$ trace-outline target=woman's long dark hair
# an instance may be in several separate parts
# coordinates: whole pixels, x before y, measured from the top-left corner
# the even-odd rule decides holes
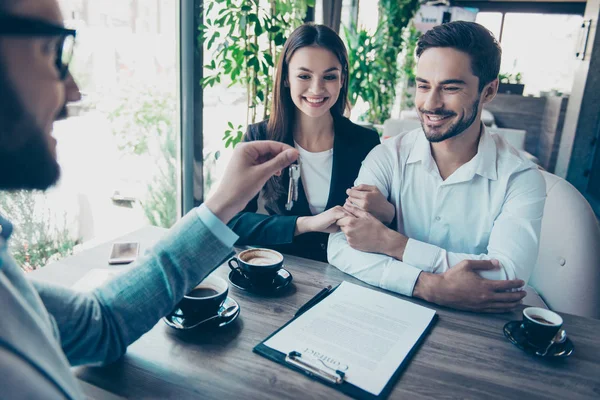
[[[347,94],[348,90],[348,55],[344,44],[336,32],[324,25],[307,23],[294,30],[287,40],[280,56],[276,70],[272,104],[270,117],[267,128],[267,139],[287,143],[293,143],[293,128],[295,120],[296,108],[292,100],[289,87],[285,84],[288,79],[289,63],[293,55],[298,49],[311,46],[327,49],[336,56],[341,65],[341,71],[342,87],[336,102],[330,111],[334,118],[343,116],[348,108]],[[284,174],[280,177],[273,177],[267,183],[264,190],[265,200],[270,203],[287,191],[282,178],[288,174]]]

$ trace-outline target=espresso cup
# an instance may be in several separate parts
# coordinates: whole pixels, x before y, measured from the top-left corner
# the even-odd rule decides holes
[[[190,318],[197,318],[210,317],[216,315],[221,305],[227,297],[229,288],[228,283],[220,277],[209,275],[193,289],[187,294],[183,298],[177,306],[184,315],[179,314],[176,310],[175,315]]]
[[[228,264],[231,269],[240,273],[252,282],[256,284],[269,283],[276,277],[277,273],[283,266],[284,258],[282,254],[274,250],[263,248],[253,248],[241,252],[236,257],[229,260]]]
[[[563,321],[562,317],[553,311],[537,307],[528,307],[523,310],[523,319],[522,326],[524,330],[525,336],[531,345],[541,348],[547,347],[562,325]]]

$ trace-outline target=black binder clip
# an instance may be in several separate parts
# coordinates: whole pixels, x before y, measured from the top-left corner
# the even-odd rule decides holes
[[[296,351],[292,351],[286,355],[285,361],[290,364],[302,370],[309,375],[317,377],[334,384],[341,384],[344,380],[345,376],[345,372],[327,366],[322,360],[316,359],[314,361],[309,359],[303,358],[301,353]]]

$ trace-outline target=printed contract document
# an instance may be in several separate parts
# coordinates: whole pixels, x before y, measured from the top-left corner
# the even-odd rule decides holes
[[[435,315],[435,311],[383,293],[344,281],[333,293],[304,313],[264,343],[267,346],[285,354],[295,351],[300,352],[303,358],[310,359],[333,370],[343,371],[347,382],[377,396],[381,392],[410,351],[427,329]]]

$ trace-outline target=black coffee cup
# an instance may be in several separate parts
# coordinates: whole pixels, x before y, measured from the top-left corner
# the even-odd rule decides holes
[[[175,311],[175,315],[182,317],[198,319],[206,317],[207,318],[216,315],[221,305],[227,297],[229,288],[228,283],[220,277],[209,275],[193,289],[190,293],[186,294],[176,307],[184,314],[180,314],[178,310]]]
[[[524,330],[525,336],[531,345],[539,348],[543,348],[547,347],[560,328],[562,327],[563,321],[562,317],[553,311],[537,307],[528,307],[523,310],[523,319],[522,326]]]
[[[241,252],[236,257],[231,259],[228,263],[231,269],[240,273],[255,284],[267,284],[273,282],[278,272],[283,267],[284,258],[282,254],[274,250],[263,248],[253,248]]]

